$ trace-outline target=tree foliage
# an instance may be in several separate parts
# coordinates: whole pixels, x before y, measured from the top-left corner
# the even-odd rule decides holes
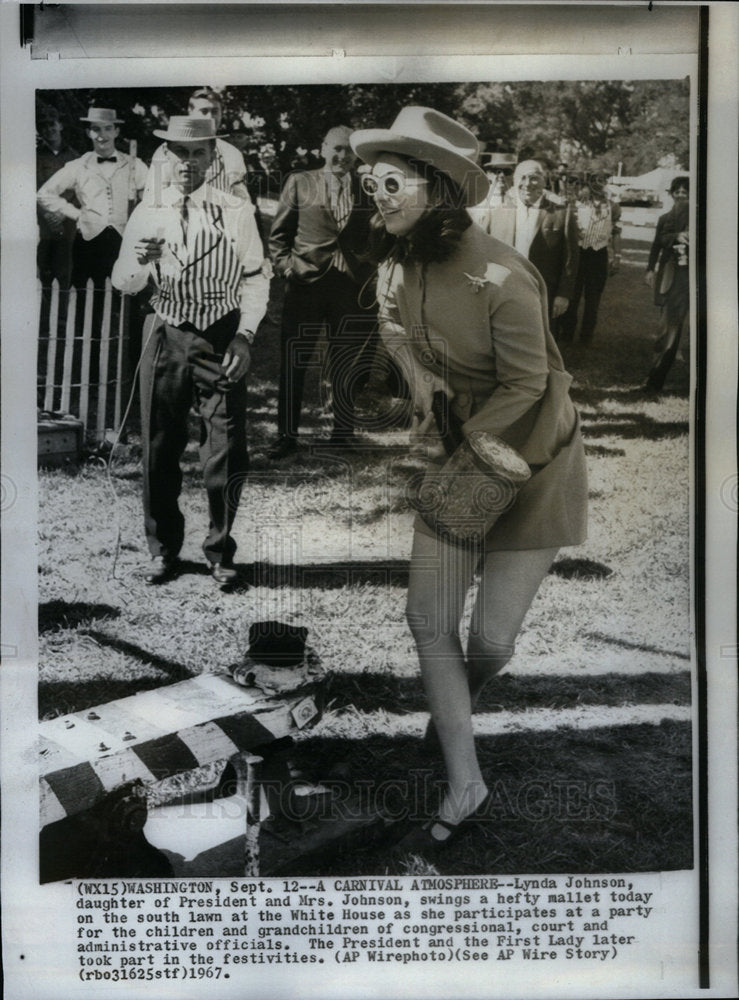
[[[568,163],[573,170],[596,165],[615,172],[619,161],[625,174],[638,174],[664,163],[688,167],[690,81],[600,81],[477,82],[473,83],[231,86],[222,91],[224,106],[223,133],[241,133],[240,146],[250,152],[268,143],[274,146],[280,166],[286,170],[320,149],[322,138],[331,126],[342,123],[354,128],[389,127],[402,106],[416,104],[433,107],[468,125],[489,149],[516,153],[521,159],[533,155]],[[121,146],[135,138],[140,156],[146,161],[159,143],[152,130],[164,126],[169,115],[186,112],[188,98],[194,87],[37,91],[37,109],[55,107],[64,126],[67,142],[81,150],[89,147],[84,124],[79,121],[90,105],[114,107],[122,119]]]

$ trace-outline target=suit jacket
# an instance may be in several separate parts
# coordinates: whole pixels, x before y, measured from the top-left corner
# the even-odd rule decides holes
[[[547,288],[550,315],[555,297],[572,298],[577,272],[579,253],[577,222],[575,213],[569,205],[553,202],[545,194],[541,201],[535,234],[530,247],[528,257],[543,277]],[[515,245],[517,205],[515,201],[510,201],[491,209],[488,225],[484,227],[491,235],[510,245]]]
[[[356,174],[352,176],[353,207],[345,226],[340,231],[329,206],[329,194],[325,170],[311,170],[291,173],[285,181],[270,232],[269,245],[275,272],[301,284],[309,284],[326,275],[337,247],[341,250],[352,278],[358,283],[363,283],[372,272],[372,265],[359,259],[366,250],[369,232],[369,221],[375,210],[374,205],[363,192]]]
[[[676,256],[674,248],[678,235],[687,229],[689,224],[688,204],[681,203],[673,206],[670,210],[659,217],[648,259],[648,270],[657,272],[654,287],[654,303],[660,307],[664,302],[666,294],[672,285],[676,271]],[[687,267],[684,272],[687,276]]]

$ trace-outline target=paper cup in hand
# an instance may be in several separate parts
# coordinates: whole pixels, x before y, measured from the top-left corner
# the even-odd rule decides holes
[[[443,538],[456,544],[476,544],[480,542],[502,514],[512,506],[520,489],[531,478],[531,471],[525,460],[512,448],[493,434],[483,431],[473,431],[459,446],[441,468],[435,467],[414,478],[409,485],[410,500],[428,526]]]

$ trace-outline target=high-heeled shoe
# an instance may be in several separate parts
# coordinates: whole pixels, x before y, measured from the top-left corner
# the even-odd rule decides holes
[[[493,818],[492,809],[492,798],[489,791],[479,805],[468,815],[455,824],[437,817],[433,817],[409,830],[394,846],[396,853],[421,853],[443,849],[456,841],[473,827],[489,821]],[[432,831],[435,826],[440,826],[448,831],[448,836],[441,838],[434,837]]]

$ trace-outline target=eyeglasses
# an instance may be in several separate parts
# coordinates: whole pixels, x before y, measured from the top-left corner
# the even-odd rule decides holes
[[[497,175],[508,176],[512,175],[513,171],[511,168],[507,168],[487,167],[485,172],[491,173]]]
[[[390,173],[377,177],[371,174],[363,174],[361,181],[361,186],[366,194],[373,197],[381,193],[388,197],[396,197],[404,192],[406,187],[423,185],[429,183],[426,179],[414,177],[410,178],[398,173]]]

